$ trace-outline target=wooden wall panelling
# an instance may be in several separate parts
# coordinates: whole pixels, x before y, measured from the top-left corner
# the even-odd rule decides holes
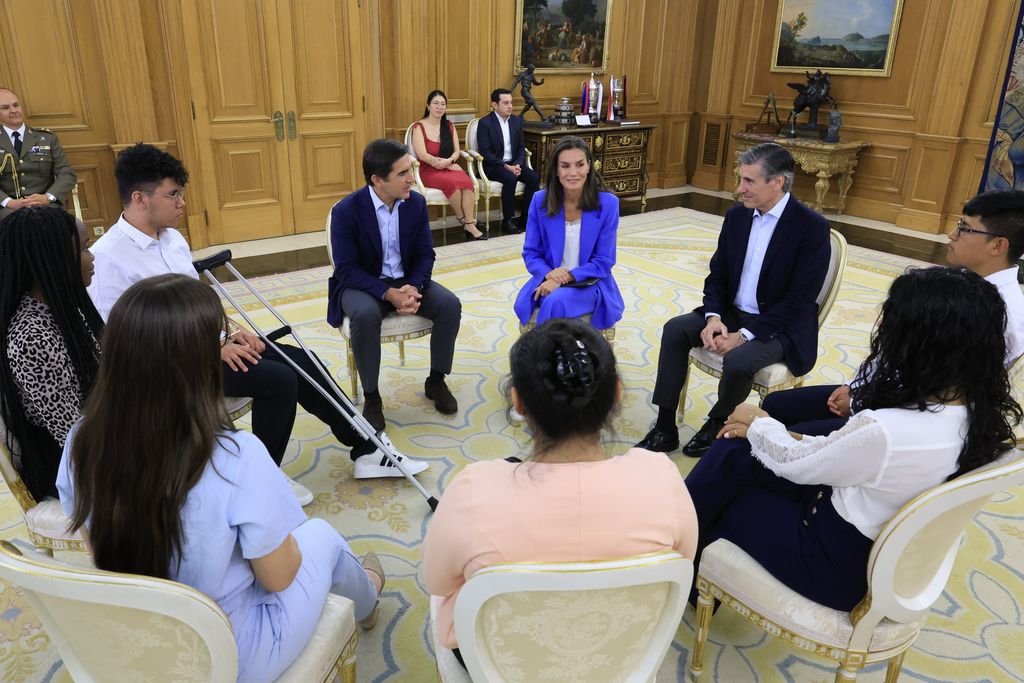
[[[737,54],[742,50],[740,40],[744,26],[751,22],[740,22],[742,4],[740,0],[722,0],[717,4],[710,64],[705,67],[709,69],[707,100],[700,115],[700,134],[694,173],[691,181],[694,185],[715,190],[732,189],[732,159],[730,141],[732,119],[731,104],[734,74],[746,60],[746,54]],[[727,160],[726,151],[730,152]]]
[[[112,141],[113,128],[102,70],[86,67],[101,61],[100,42],[91,3],[80,0],[12,0],[0,4],[0,57],[0,83],[12,88],[18,95],[26,109],[28,124],[52,129],[57,133],[81,184],[80,193],[86,223],[92,230],[114,223],[120,210],[113,175],[113,157],[108,145]],[[42,25],[51,27],[52,33],[47,40],[39,40],[36,32],[15,29],[19,24],[17,17],[31,16]]]

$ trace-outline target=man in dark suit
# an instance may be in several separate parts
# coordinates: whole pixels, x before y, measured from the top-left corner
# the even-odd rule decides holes
[[[491,93],[492,113],[480,119],[477,134],[478,151],[483,157],[484,172],[489,179],[502,183],[502,193],[503,231],[510,233],[522,232],[525,228],[526,210],[539,186],[539,177],[526,163],[526,154],[521,117],[512,114],[513,105],[511,91],[500,87]],[[525,185],[522,217],[519,223],[515,223],[515,190],[519,181]]]
[[[24,110],[16,94],[9,90],[0,87],[0,160],[9,154],[8,163],[0,174],[0,219],[18,209],[29,206],[62,205],[67,195],[75,186],[77,179],[64,153],[56,134],[46,129],[29,127],[24,122]],[[17,187],[14,182],[15,169],[19,180]]]
[[[365,395],[364,416],[378,431],[385,427],[381,396],[378,390],[381,321],[388,312],[396,311],[402,315],[416,314],[434,321],[430,338],[431,370],[424,387],[426,398],[433,400],[438,412],[449,414],[457,413],[457,402],[443,379],[451,372],[455,343],[461,320],[461,303],[455,295],[431,278],[435,257],[425,201],[421,195],[410,192],[413,183],[412,160],[405,145],[393,140],[377,139],[364,149],[363,168],[367,186],[349,195],[332,208],[331,243],[336,269],[329,281],[328,322],[336,327],[349,317],[353,352]]]
[[[741,154],[739,192],[743,205],[728,210],[705,284],[703,305],[693,312],[673,318],[664,325],[653,403],[660,407],[656,425],[637,446],[654,451],[672,452],[680,445],[675,418],[681,391],[686,382],[689,349],[700,346],[723,356],[723,371],[718,390],[718,400],[709,412],[707,421],[683,449],[684,454],[697,457],[707,450],[731,412],[749,395],[756,371],[783,360],[794,375],[805,375],[815,364],[817,353],[817,299],[831,259],[828,221],[789,195],[796,165],[788,150],[774,143],[764,143]]]

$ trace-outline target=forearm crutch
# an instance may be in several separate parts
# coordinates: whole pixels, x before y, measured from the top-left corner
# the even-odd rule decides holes
[[[288,322],[232,264],[230,250],[225,250],[192,263],[199,275],[204,274],[221,297],[225,298],[256,333],[272,348],[304,379],[313,387],[350,423],[357,433],[372,443],[426,499],[431,510],[435,510],[439,502],[405,468],[401,461],[383,441],[373,427],[355,407],[343,390]],[[212,269],[222,265],[268,310],[277,318],[282,326],[268,333],[263,331],[213,274]],[[334,396],[311,377],[277,346],[275,341],[289,335],[295,340],[333,390]]]

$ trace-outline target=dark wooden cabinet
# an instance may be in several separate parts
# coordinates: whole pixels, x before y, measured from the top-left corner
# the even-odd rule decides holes
[[[540,176],[542,185],[548,157],[560,138],[571,135],[581,137],[590,147],[594,157],[594,168],[601,173],[607,188],[621,198],[639,198],[645,207],[648,177],[647,170],[647,155],[651,137],[656,126],[650,125],[629,126],[609,125],[600,125],[595,127],[541,129],[528,127],[524,129],[526,149],[532,154],[531,163]]]

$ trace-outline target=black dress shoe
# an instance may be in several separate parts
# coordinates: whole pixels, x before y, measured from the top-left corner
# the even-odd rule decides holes
[[[440,413],[449,415],[457,413],[458,408],[457,400],[447,386],[443,379],[439,380],[432,380],[428,377],[425,382],[424,389],[425,395],[427,399],[434,401],[435,407]]]
[[[514,219],[505,219],[502,223],[502,232],[506,234],[518,234],[524,231],[524,227],[519,225]]]
[[[707,451],[716,438],[718,433],[724,425],[724,420],[712,419],[709,418],[701,428],[683,448],[683,453],[691,457],[699,457]]]
[[[641,441],[636,444],[636,447],[655,452],[660,452],[669,453],[679,448],[678,432],[668,433],[662,431],[657,427],[653,427]]]

